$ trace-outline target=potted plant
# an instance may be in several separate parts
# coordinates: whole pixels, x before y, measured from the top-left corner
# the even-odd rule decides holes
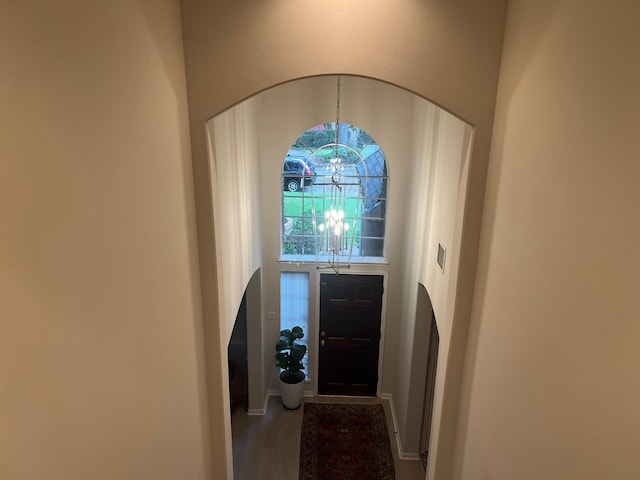
[[[307,351],[307,346],[296,342],[305,336],[303,330],[300,326],[295,326],[291,330],[285,329],[281,331],[279,340],[275,347],[276,351],[275,359],[277,360],[276,366],[283,371],[279,374],[281,398],[283,405],[286,409],[295,410],[301,406],[304,392],[304,385],[305,375],[303,371],[304,367],[302,361]]]

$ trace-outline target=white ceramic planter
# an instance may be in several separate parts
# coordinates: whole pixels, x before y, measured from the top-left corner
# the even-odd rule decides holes
[[[281,397],[283,405],[286,409],[293,410],[297,409],[301,406],[304,393],[305,384],[304,380],[298,383],[292,384],[288,384],[279,379]]]

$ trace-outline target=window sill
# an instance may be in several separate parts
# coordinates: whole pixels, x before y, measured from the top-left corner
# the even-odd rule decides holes
[[[278,263],[283,264],[310,265],[316,264],[316,259],[313,257],[302,255],[283,255],[278,259]],[[350,264],[352,265],[388,265],[389,263],[385,258],[379,257],[352,257]],[[322,265],[327,264],[327,260],[318,262]]]

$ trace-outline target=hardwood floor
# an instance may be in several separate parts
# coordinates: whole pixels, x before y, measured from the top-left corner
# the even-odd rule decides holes
[[[295,411],[287,411],[281,405],[279,397],[273,396],[269,398],[266,415],[260,416],[249,416],[241,405],[237,408],[232,417],[234,480],[298,480],[299,472],[300,439],[302,423],[302,408]],[[400,460],[398,454],[389,402],[375,398],[337,397],[322,397],[305,397],[305,401],[336,403],[380,403],[384,406],[392,449],[396,480],[425,480],[425,473],[419,460]]]

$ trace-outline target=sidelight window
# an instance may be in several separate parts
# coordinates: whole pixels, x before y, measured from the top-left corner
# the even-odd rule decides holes
[[[281,272],[280,279],[280,329],[291,329],[296,326],[302,327],[304,331],[304,337],[298,342],[309,347],[308,341],[309,337],[309,272]],[[304,369],[306,377],[309,378],[308,361],[309,355],[306,355],[303,360]]]

